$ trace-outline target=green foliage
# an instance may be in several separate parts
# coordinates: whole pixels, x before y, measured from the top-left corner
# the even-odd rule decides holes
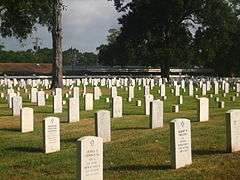
[[[107,36],[107,40],[108,44],[112,44],[115,43],[118,37],[121,33],[121,31],[117,29],[111,29],[108,31],[109,35]]]
[[[204,20],[202,22],[206,28],[199,28],[196,33],[194,45],[196,49],[196,59],[198,59],[197,63],[207,67],[215,68],[216,71],[223,75],[230,76],[235,74],[236,75],[240,73],[237,69],[239,67],[239,57],[234,55],[240,51],[237,40],[239,36],[240,22],[237,17],[237,14],[233,11],[232,7],[221,1],[213,0],[207,3],[205,8],[199,16]]]
[[[19,51],[6,51],[0,50],[0,62],[3,63],[52,63],[53,50],[48,48],[42,48],[44,49],[40,49],[36,52],[32,51],[33,50]],[[67,65],[74,63],[74,61],[73,60],[77,61],[75,63],[80,62],[77,64],[82,65],[96,65],[97,63],[97,55],[91,52],[86,52],[82,53],[75,49],[71,48],[63,52],[63,56],[64,64]]]
[[[160,1],[154,0],[144,1],[142,0],[138,1],[134,0],[122,8],[128,8],[129,12],[123,16],[119,21],[122,26],[121,29],[122,32],[116,42],[121,45],[122,50],[121,53],[126,52],[132,55],[129,57],[134,57],[134,60],[124,59],[125,64],[137,63],[138,65],[155,66],[164,65],[168,69],[170,65],[172,66],[181,64],[185,65],[192,56],[190,44],[192,37],[192,35],[185,22],[190,18],[193,11],[197,10],[199,4],[194,1]],[[115,53],[116,57],[120,55]],[[121,61],[116,62],[121,64]],[[111,48],[115,46],[113,44]],[[187,51],[191,51],[186,54]]]
[[[29,34],[31,34],[36,24],[46,25],[49,29],[49,30],[52,29],[52,24],[53,24],[52,20],[53,10],[53,5],[54,1],[50,0],[40,0],[42,1],[36,0],[2,0],[0,3],[0,34],[4,37],[10,37],[15,36],[16,38],[23,39],[27,38]]]
[[[7,62],[9,63],[14,62],[18,63],[27,62],[36,62],[36,60],[33,53],[30,51],[20,51],[16,52],[12,51],[0,51],[0,61],[1,63],[5,63]]]
[[[121,66],[128,65],[134,65],[138,63],[135,58],[133,53],[131,51],[131,47],[126,45],[128,44],[123,42],[119,40],[119,36],[121,33],[121,31],[117,29],[111,29],[109,30],[109,34],[107,37],[107,44],[104,44],[98,47],[97,47],[99,63],[103,65],[108,65],[112,66],[117,65],[123,65]]]
[[[239,57],[240,48],[238,39],[240,27],[238,18],[240,13],[239,0],[232,0],[228,1],[222,0],[209,0],[205,1],[199,0],[147,0],[137,0],[127,1],[115,0],[116,10],[127,12],[118,20],[121,25],[121,32],[115,42],[107,45],[100,46],[99,55],[99,59],[101,63],[106,64],[111,63],[113,65],[126,65],[130,64],[152,66],[161,66],[164,71],[168,71],[169,67],[183,67],[188,68],[195,66],[213,68],[221,75],[231,75],[240,73],[237,69],[240,68]]]
[[[83,66],[96,65],[98,62],[98,57],[95,53],[91,52],[83,52],[83,53],[78,50],[74,48],[71,48],[63,52],[63,53],[64,64],[71,65],[69,64],[85,65]]]

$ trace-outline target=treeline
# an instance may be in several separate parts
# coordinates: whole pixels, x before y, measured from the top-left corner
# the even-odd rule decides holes
[[[238,0],[208,0],[204,1],[200,0],[147,0],[138,0],[126,1],[125,4],[120,1],[115,0],[117,10],[125,13],[119,20],[121,27],[119,30],[110,30],[108,38],[108,44],[104,44],[98,47],[99,55],[99,61],[101,64],[118,65],[133,65],[156,66],[161,66],[165,76],[168,76],[170,67],[181,67],[188,68],[195,67],[214,68],[219,75],[228,76],[233,76],[240,75],[240,8],[240,4]]]
[[[52,63],[52,53],[53,53],[52,49],[46,48],[40,49],[36,52],[32,50],[20,51],[5,51],[2,46],[0,50],[0,62],[4,63]],[[98,58],[96,54],[91,52],[85,52],[83,53],[76,49],[71,48],[63,52],[63,61],[64,65],[73,65],[71,64],[78,65],[96,65],[98,61]]]

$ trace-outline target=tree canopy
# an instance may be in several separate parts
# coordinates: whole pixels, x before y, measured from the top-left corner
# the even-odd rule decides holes
[[[121,25],[120,33],[114,43],[109,43],[99,48],[99,58],[100,62],[114,65],[133,64],[152,66],[161,66],[165,76],[168,76],[169,67],[190,67],[195,66],[215,68],[217,72],[234,74],[239,66],[239,55],[240,50],[239,43],[239,32],[240,28],[239,21],[239,0],[233,0],[229,1],[221,0],[141,0],[133,0],[125,3],[121,0],[114,0],[117,11],[125,11],[125,14],[118,20]],[[224,66],[218,66],[224,63],[228,69],[225,69]]]
[[[19,39],[23,39],[27,38],[30,34],[32,34],[34,28],[36,28],[35,24],[39,24],[45,26],[47,26],[50,31],[53,27],[53,18],[52,20],[53,12],[53,6],[54,1],[50,0],[40,0],[42,1],[36,0],[2,0],[0,4],[0,20],[1,18],[0,27],[0,34],[4,37],[13,37],[13,36]]]
[[[62,28],[62,11],[64,7],[62,0],[40,0],[42,1],[36,0],[2,0],[0,3],[0,34],[4,37],[11,37],[13,36],[21,40],[26,38],[32,33],[34,28],[36,28],[36,24],[39,24],[43,26],[47,26],[49,30],[52,34],[53,52],[53,80],[52,87],[63,87],[62,78],[63,77],[62,70],[62,41],[63,37]]]
[[[214,68],[218,72],[224,75],[234,75],[239,73],[240,63],[239,55],[240,51],[239,41],[240,37],[240,23],[239,19],[240,11],[240,4],[239,0],[157,0],[113,0],[117,11],[124,12],[123,15],[119,20],[121,26],[120,30],[109,30],[108,44],[104,44],[97,48],[99,52],[99,63],[109,65],[131,65],[162,66],[163,75],[167,77],[170,67],[193,67],[193,66]],[[53,74],[57,82],[61,82],[62,70],[62,28],[61,24],[62,10],[64,7],[62,0],[2,0],[0,3],[0,33],[3,37],[14,36],[20,39],[27,38],[32,32],[36,24],[47,26],[53,37],[53,63],[55,71]],[[88,57],[94,58],[91,53]]]
[[[30,49],[25,51],[14,51],[0,50],[0,62],[5,63],[9,62],[10,63],[51,63],[52,61],[53,50],[48,48],[41,48],[43,49],[38,49],[36,52]],[[71,64],[77,65],[81,65],[85,66],[92,65],[97,65],[98,61],[97,55],[95,53],[91,52],[81,52],[75,48],[71,48],[64,51],[63,52],[64,65],[73,65]]]

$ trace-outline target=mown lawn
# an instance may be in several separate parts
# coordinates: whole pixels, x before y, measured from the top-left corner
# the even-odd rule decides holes
[[[196,109],[196,101],[194,97],[188,97],[186,92],[184,93],[184,103],[180,107],[180,113],[171,113],[171,106],[177,102],[177,98],[170,94],[170,88],[167,88],[167,94],[168,98],[164,103],[164,127],[153,130],[149,129],[149,117],[144,115],[144,107],[136,107],[136,100],[141,99],[143,104],[143,87],[141,91],[135,88],[135,94],[136,98],[131,102],[127,102],[127,90],[119,88],[117,93],[124,98],[124,118],[112,119],[112,142],[104,144],[104,180],[112,179],[116,180],[121,179],[137,180],[162,179],[239,179],[240,175],[240,153],[234,153],[230,154],[225,152],[225,112],[230,109],[240,108],[240,98],[236,98],[236,102],[231,102],[229,97],[234,94],[233,92],[224,98],[219,94],[220,99],[225,101],[225,108],[221,109],[217,108],[217,104],[214,100],[214,98],[210,99],[210,121],[203,123],[196,122],[197,118]],[[75,179],[75,174],[76,148],[75,143],[78,138],[88,135],[94,135],[94,112],[101,109],[110,109],[110,104],[105,102],[105,99],[109,93],[107,88],[101,88],[103,93],[101,100],[94,102],[94,111],[87,112],[83,110],[83,105],[84,99],[80,99],[81,118],[80,122],[71,124],[66,123],[67,115],[67,105],[64,106],[64,113],[56,115],[52,114],[52,100],[50,97],[45,107],[41,108],[29,102],[25,93],[24,97],[24,107],[33,107],[35,114],[35,129],[33,133],[24,134],[20,133],[20,121],[19,117],[12,117],[9,109],[5,100],[0,100],[0,179]],[[174,170],[170,168],[170,152],[169,121],[179,117],[184,117],[190,119],[192,123],[192,144],[193,164],[182,169]],[[48,116],[57,116],[61,118],[61,151],[53,154],[44,154],[42,150],[42,120]],[[151,92],[156,99],[160,97],[157,92],[159,88],[155,87]],[[92,87],[88,87],[88,92],[92,91]]]

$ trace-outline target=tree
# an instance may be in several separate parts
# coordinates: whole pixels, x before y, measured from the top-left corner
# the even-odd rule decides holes
[[[63,65],[62,48],[63,33],[62,26],[62,11],[63,1],[61,0],[54,0],[53,9],[53,16],[52,31],[53,49],[53,82],[52,87],[58,87],[62,88],[63,86],[63,68],[62,63]]]
[[[230,58],[232,53],[232,49],[239,50],[233,37],[237,37],[239,30],[237,27],[239,12],[239,0],[232,0],[228,1],[222,0],[209,0],[205,1],[199,0],[147,0],[133,0],[124,4],[124,0],[115,0],[115,5],[117,10],[126,12],[120,19],[121,29],[121,33],[114,44],[109,47],[110,49],[123,41],[126,48],[131,49],[138,60],[139,64],[152,65],[160,65],[162,70],[162,75],[169,78],[169,70],[170,66],[191,65],[203,65],[206,67],[215,67],[223,62],[228,57],[228,62],[231,62]],[[234,61],[237,62],[236,57]]]
[[[118,29],[109,29],[108,33],[110,34],[107,36],[107,42],[108,44],[112,44],[116,42],[117,40],[117,39],[121,33],[122,32]]]
[[[32,62],[45,63],[51,63],[52,61],[53,54],[53,50],[48,48],[42,48],[44,49],[40,49],[35,52],[34,51],[30,52],[35,55],[33,55],[35,60],[32,60]]]
[[[237,70],[239,66],[239,60],[238,56],[233,55],[240,51],[240,47],[238,46],[240,23],[238,17],[238,12],[234,10],[232,6],[225,2],[216,0],[212,0],[207,3],[205,7],[199,15],[202,20],[203,26],[197,30],[194,41],[195,55],[198,64],[202,65],[209,68],[214,68],[219,75],[231,76],[237,73]]]
[[[36,24],[41,24],[39,25],[47,26],[49,30],[52,34],[53,50],[53,76],[52,87],[56,88],[57,87],[63,87],[62,77],[63,79],[62,64],[62,41],[63,37],[62,28],[62,20],[63,0],[40,0],[42,1],[34,0],[2,0],[0,3],[0,24],[1,22],[0,30],[0,34],[4,37],[10,37],[14,36],[21,40],[27,38],[29,34],[31,34]]]
[[[121,31],[117,29],[111,29],[107,32],[109,33],[107,37],[107,44],[102,44],[101,46],[97,47],[99,62],[100,64],[105,65],[112,65],[110,66],[119,65],[125,65],[122,63],[127,62],[125,57],[124,59],[121,55],[122,54],[126,54],[123,44],[120,43],[118,39],[119,35],[120,35]],[[124,60],[126,61],[123,61]]]
[[[199,9],[199,5],[198,1],[194,1],[188,0],[189,1],[166,0],[162,1],[154,0],[143,1],[145,0],[134,0],[122,7],[123,1],[115,1],[116,6],[119,11],[124,11],[129,10],[126,14],[121,17],[119,21],[122,26],[121,29],[122,32],[118,38],[123,42],[128,40],[127,46],[132,48],[136,57],[143,60],[138,64],[155,66],[160,64],[163,76],[169,77],[169,70],[171,65],[178,64],[176,57],[184,53],[182,52],[192,48],[189,48],[191,42],[192,36],[190,31],[187,27],[187,22],[190,18],[192,21],[192,14]]]

